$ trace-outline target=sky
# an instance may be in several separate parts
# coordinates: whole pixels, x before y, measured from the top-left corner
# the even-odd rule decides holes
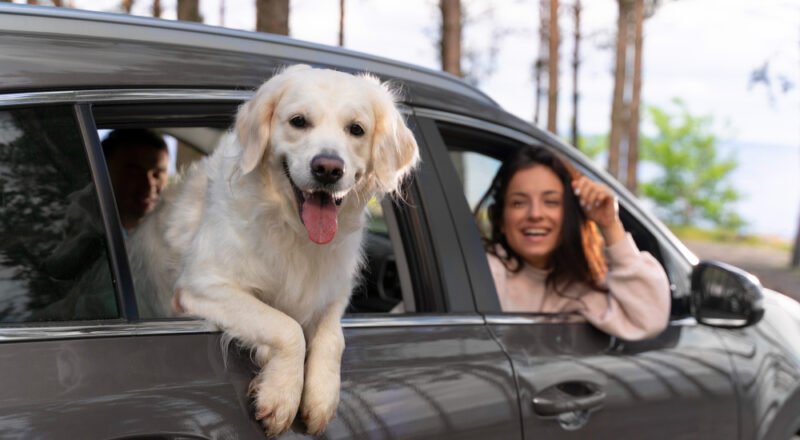
[[[712,116],[716,135],[733,145],[731,152],[743,147],[739,158],[778,158],[776,162],[751,166],[742,163],[737,177],[749,201],[742,207],[755,232],[791,237],[795,232],[800,204],[800,0],[661,0],[662,6],[644,24],[643,104],[670,108],[673,98],[681,98],[693,114]],[[536,0],[462,0],[471,19],[464,31],[464,49],[487,53],[494,28],[507,32],[499,41],[495,71],[477,85],[509,112],[531,122],[534,113],[532,67],[538,48],[538,9]],[[435,41],[440,18],[436,0],[346,0],[345,48],[437,69],[439,64]],[[616,0],[583,0],[582,32],[589,36],[583,43],[580,82],[579,126],[583,134],[604,134],[608,132],[613,81],[613,33],[617,16]],[[335,0],[291,0],[290,33],[293,38],[329,45],[337,45],[339,2]],[[200,0],[205,23],[252,31],[255,25],[255,0],[225,0],[224,23],[220,18],[220,0]],[[572,110],[570,72],[572,20],[566,10],[559,19],[564,39],[561,46],[559,132],[566,135]],[[770,89],[762,85],[749,87],[750,72],[768,62],[773,84]],[[72,0],[76,7],[108,11],[118,10],[119,0]],[[165,19],[175,19],[175,0],[161,0]],[[133,14],[149,15],[150,0],[135,0]],[[765,188],[753,174],[768,171],[775,187]],[[784,93],[777,78],[786,77],[794,86]],[[763,148],[764,156],[752,152]]]

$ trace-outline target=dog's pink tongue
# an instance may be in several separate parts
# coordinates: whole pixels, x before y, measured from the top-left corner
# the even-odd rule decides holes
[[[333,240],[337,230],[337,209],[333,201],[329,196],[318,193],[315,193],[305,199],[302,209],[302,220],[308,232],[309,239],[318,244],[325,244]]]

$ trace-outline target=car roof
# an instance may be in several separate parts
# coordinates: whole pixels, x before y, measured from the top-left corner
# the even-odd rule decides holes
[[[480,90],[449,74],[401,62],[341,48],[306,42],[272,34],[235,30],[201,24],[63,8],[43,7],[0,3],[0,79],[0,93],[67,90],[138,88],[177,88],[253,90],[283,66],[301,63],[351,72],[370,72],[397,85],[402,92],[404,104],[488,118],[495,122],[529,132],[532,127],[501,109],[498,104]]]

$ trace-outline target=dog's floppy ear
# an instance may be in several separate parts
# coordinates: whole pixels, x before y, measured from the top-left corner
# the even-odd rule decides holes
[[[235,128],[238,139],[242,147],[242,155],[240,161],[240,168],[243,174],[247,174],[256,168],[263,158],[268,147],[272,117],[276,106],[287,84],[291,78],[292,73],[301,70],[310,69],[309,65],[294,65],[282,71],[264,83],[250,100],[242,105],[239,109],[236,117]]]
[[[380,90],[376,99],[376,126],[371,154],[372,160],[372,168],[378,189],[383,192],[394,192],[398,189],[402,180],[419,163],[419,152],[417,143],[411,131],[407,126],[403,117],[395,105],[396,97],[386,84],[381,84],[374,77],[366,76],[367,79],[379,84]]]

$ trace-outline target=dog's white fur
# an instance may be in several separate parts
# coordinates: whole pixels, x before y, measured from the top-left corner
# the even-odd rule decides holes
[[[293,65],[260,86],[254,97],[239,109],[234,129],[210,157],[183,173],[184,177],[165,191],[158,206],[133,233],[128,242],[142,318],[168,316],[172,310],[205,318],[251,349],[262,369],[251,385],[256,407],[256,418],[264,423],[268,436],[287,431],[299,408],[309,433],[320,434],[335,413],[339,398],[340,366],[344,340],[340,322],[360,266],[366,204],[372,196],[396,191],[400,182],[419,161],[418,147],[396,106],[393,91],[370,75],[355,76],[335,71]],[[318,154],[334,154],[343,160],[346,172],[331,192],[343,199],[338,212],[338,231],[331,242],[322,246],[311,241],[299,215],[299,206],[285,169],[300,190],[311,190],[315,185],[309,162]],[[290,122],[297,115],[303,116],[308,125],[299,129]],[[355,122],[365,133],[358,137],[350,130]]]

